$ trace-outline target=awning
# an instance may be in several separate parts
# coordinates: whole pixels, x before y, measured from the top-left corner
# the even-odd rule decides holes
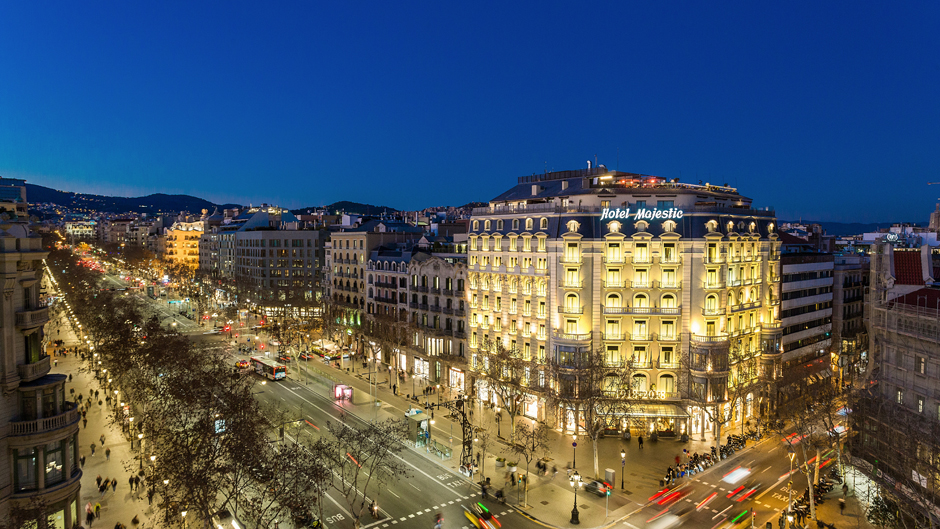
[[[651,418],[687,418],[688,415],[680,406],[672,404],[635,404],[630,410],[620,415],[628,417]]]

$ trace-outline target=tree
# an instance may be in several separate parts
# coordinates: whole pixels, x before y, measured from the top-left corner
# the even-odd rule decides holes
[[[593,452],[594,476],[599,475],[598,442],[606,430],[617,420],[628,416],[633,407],[634,389],[633,385],[634,359],[622,356],[610,357],[601,349],[579,352],[566,353],[550,363],[554,385],[550,393],[553,403],[572,411],[574,418],[574,429],[583,431],[592,442]],[[578,426],[583,420],[583,427]]]
[[[548,449],[548,428],[544,423],[538,422],[533,428],[521,423],[516,431],[516,442],[509,445],[508,449],[510,452],[519,456],[525,461],[526,465],[525,495],[523,503],[527,506],[528,480],[529,467],[531,463],[541,457]]]
[[[317,450],[325,457],[328,465],[337,475],[337,479],[331,480],[331,486],[345,499],[349,511],[353,516],[356,529],[361,526],[360,518],[366,510],[370,488],[383,490],[390,481],[405,476],[408,468],[397,456],[403,450],[407,424],[401,420],[387,420],[382,422],[370,422],[360,426],[352,426],[330,422],[328,428],[332,438]]]
[[[514,441],[516,418],[522,414],[528,394],[538,390],[539,381],[538,370],[542,367],[531,359],[524,358],[523,354],[516,348],[506,347],[501,339],[491,340],[488,336],[482,345],[481,350],[486,352],[482,362],[481,376],[486,380],[488,389],[496,395],[499,404],[506,412],[510,420],[510,441]]]

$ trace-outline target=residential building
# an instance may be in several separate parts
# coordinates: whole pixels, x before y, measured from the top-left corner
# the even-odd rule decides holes
[[[73,222],[66,222],[65,227],[66,237],[70,244],[74,244],[80,241],[89,241],[94,240],[96,232],[96,221],[75,221]]]
[[[776,402],[798,398],[808,385],[828,381],[832,373],[832,360],[830,356],[830,346],[832,342],[832,322],[834,259],[832,254],[800,251],[787,253],[785,244],[781,258],[781,274],[780,316],[783,330],[782,339],[782,376],[772,388]]]
[[[514,346],[539,367],[532,377],[545,378],[554,365],[564,377],[571,361],[589,350],[602,350],[612,364],[631,360],[635,370],[627,410],[606,425],[608,429],[675,436],[713,432],[716,426],[706,408],[726,407],[730,374],[740,368],[730,358],[759,358],[762,369],[739,374],[740,379],[754,380],[760,371],[772,378],[780,374],[779,247],[773,211],[751,208],[751,200],[729,186],[687,184],[654,176],[612,171],[602,166],[521,177],[514,187],[490,201],[489,206],[473,209],[469,237],[468,276],[470,312],[469,333],[470,365],[479,397],[491,401],[496,397],[479,374],[489,352],[483,348],[499,339],[507,349]],[[574,431],[583,421],[576,408],[552,403],[549,395],[533,391],[526,398],[524,415]],[[745,395],[744,417],[754,416],[767,404],[760,390]]]
[[[920,257],[926,249],[893,248],[896,241],[884,236],[875,243],[871,257],[870,293],[865,315],[869,333],[871,358],[865,388],[859,392],[851,416],[856,434],[852,439],[853,464],[882,486],[881,491],[897,501],[907,515],[940,517],[940,385],[940,287],[921,285],[913,291],[908,284],[921,279],[922,270]]]
[[[188,222],[178,221],[165,230],[163,237],[163,257],[171,263],[182,264],[195,270],[199,264],[199,245],[203,230],[203,222]]]
[[[834,255],[833,284],[832,330],[832,351],[834,363],[838,370],[840,384],[851,382],[862,370],[868,359],[868,334],[864,319],[864,300],[869,281],[869,256],[853,251],[849,251]]]
[[[78,459],[79,412],[66,390],[67,375],[50,373],[51,361],[44,351],[43,325],[49,321],[49,310],[40,298],[40,284],[46,252],[42,249],[41,240],[30,232],[24,216],[0,225],[0,269],[6,286],[0,310],[0,364],[0,468],[0,519],[6,520],[14,507],[28,508],[37,504],[45,505],[52,527],[69,528],[80,522],[80,479],[82,474]],[[25,182],[2,179],[0,183],[0,202],[10,201],[10,197],[18,197],[9,206],[15,207],[25,200]]]

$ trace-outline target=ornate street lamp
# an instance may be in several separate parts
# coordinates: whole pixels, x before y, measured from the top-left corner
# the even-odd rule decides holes
[[[625,457],[626,455],[625,450],[622,449],[621,454],[622,463],[621,480],[621,488],[623,491],[624,487],[624,483],[625,463]]]
[[[579,517],[579,513],[577,505],[577,496],[578,490],[583,484],[581,477],[575,469],[570,476],[570,484],[574,491],[574,502],[573,509],[571,513],[571,518],[569,523],[576,525],[580,524]]]

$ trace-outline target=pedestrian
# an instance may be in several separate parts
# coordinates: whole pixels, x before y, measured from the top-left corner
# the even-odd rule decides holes
[[[643,449],[643,436],[641,435],[639,436],[638,437],[638,444],[640,449]]]
[[[784,517],[782,514],[778,519],[778,525],[779,529],[784,529],[785,521],[784,522]]]
[[[105,442],[105,437],[103,433],[99,438],[101,445],[104,446]]]
[[[95,390],[94,393],[95,398],[98,398],[99,396],[99,390]]]
[[[90,446],[91,450],[91,455],[94,456],[95,454],[96,445],[93,442]]]
[[[154,492],[153,488],[150,488],[147,493],[148,503],[148,505],[152,505],[153,495],[154,497]]]
[[[70,373],[68,377],[68,381],[71,382],[72,380],[72,374]]]
[[[840,515],[844,516],[844,512],[846,504],[846,500],[843,498],[839,498],[839,503]]]
[[[848,488],[848,487],[847,483],[843,483],[842,489],[843,493],[843,498],[847,498]]]
[[[84,455],[83,454],[80,458],[80,462],[82,469],[84,465],[85,463],[85,459],[86,459]]]
[[[87,428],[87,418],[84,418],[83,416],[83,429],[86,428]]]
[[[105,452],[106,456],[106,460],[109,461],[110,461],[110,455],[111,451],[110,448],[107,448]]]
[[[484,482],[481,486],[481,499],[486,501],[487,497],[487,486]]]
[[[92,527],[95,516],[93,510],[88,510],[86,513],[86,523],[90,529]]]
[[[134,476],[132,475],[129,479],[129,486],[130,490],[134,491]]]
[[[679,455],[676,455],[674,459],[675,461],[676,466],[680,465],[681,459]]]
[[[135,490],[138,490],[139,492],[139,488],[140,482],[141,480],[139,476],[134,476],[135,486]]]
[[[101,505],[97,501],[94,507],[95,518],[100,518]]]
[[[96,483],[99,488],[101,486],[102,478],[99,474],[96,478]]]
[[[117,479],[112,479],[111,482],[112,491],[115,492],[116,492]]]
[[[110,394],[108,394],[105,400],[110,407],[111,399]]]

